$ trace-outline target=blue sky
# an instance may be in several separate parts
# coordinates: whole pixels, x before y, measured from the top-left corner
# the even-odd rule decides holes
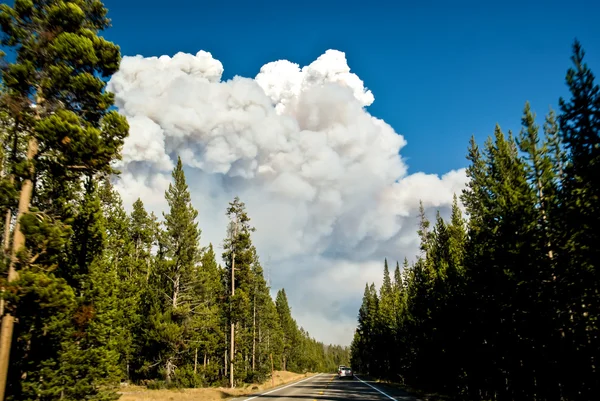
[[[567,95],[564,77],[568,67],[572,41],[576,37],[582,42],[591,68],[600,75],[600,2],[588,0],[566,2],[562,1],[405,1],[284,1],[278,0],[213,2],[174,0],[167,3],[150,0],[105,0],[114,26],[103,35],[119,44],[124,55],[172,55],[179,51],[194,53],[202,49],[210,52],[224,64],[226,79],[236,75],[254,77],[264,63],[284,58],[305,66],[329,48],[345,51],[351,70],[358,74],[375,95],[375,103],[368,108],[372,114],[385,120],[407,139],[408,144],[401,153],[408,161],[410,172],[442,173],[466,165],[465,155],[469,137],[474,134],[479,142],[492,133],[496,122],[506,129],[519,129],[521,111],[527,99],[540,117],[551,107],[558,108],[558,96]]]

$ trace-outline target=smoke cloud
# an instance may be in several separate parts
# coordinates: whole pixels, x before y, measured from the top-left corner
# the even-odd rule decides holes
[[[420,199],[428,211],[439,209],[446,214],[454,195],[463,188],[466,181],[465,170],[452,171],[440,177],[421,173],[407,175],[407,167],[399,153],[407,141],[384,121],[369,114],[366,108],[374,102],[374,96],[357,75],[351,72],[343,52],[330,49],[304,68],[285,59],[263,65],[255,78],[236,77],[222,82],[223,65],[208,52],[200,51],[195,55],[179,53],[172,57],[123,57],[120,69],[109,81],[108,90],[115,93],[116,105],[132,126],[117,167],[123,172],[115,183],[128,207],[140,196],[147,208],[160,214],[166,207],[164,197],[177,156],[181,156],[203,234],[202,242],[220,247],[225,234],[227,204],[237,194],[245,204],[256,230],[253,238],[274,291],[285,286],[294,315],[300,324],[319,340],[333,343],[350,344],[356,322],[356,316],[366,281],[380,283],[384,256],[394,262],[417,254],[416,217]]]

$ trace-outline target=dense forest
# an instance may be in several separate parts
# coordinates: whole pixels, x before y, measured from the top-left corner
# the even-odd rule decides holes
[[[161,219],[146,210],[138,198],[129,214],[111,183],[113,162],[118,159],[129,129],[128,121],[112,108],[114,96],[105,90],[106,79],[119,69],[121,48],[98,35],[111,24],[100,0],[14,0],[14,6],[0,5],[0,24],[3,48],[12,54],[2,60],[0,104],[0,205],[4,218],[1,292],[0,389],[10,400],[108,400],[118,398],[115,391],[121,381],[146,384],[151,387],[176,386],[234,385],[266,379],[273,368],[298,372],[332,370],[340,363],[348,363],[348,348],[318,343],[294,321],[284,288],[272,299],[252,237],[252,226],[243,202],[237,197],[222,209],[230,217],[222,255],[217,255],[212,244],[202,244],[198,212],[194,209],[180,159],[172,174],[172,183],[164,195],[169,207]]]
[[[600,375],[598,369],[600,350],[599,324],[600,302],[600,90],[585,62],[582,47],[576,40],[573,47],[572,66],[565,75],[571,99],[560,99],[558,115],[550,109],[541,131],[529,103],[525,105],[519,134],[503,133],[498,125],[481,149],[472,138],[468,151],[468,185],[460,197],[467,213],[463,216],[456,197],[449,222],[437,215],[434,222],[428,221],[422,208],[419,227],[420,253],[411,265],[405,258],[403,270],[397,264],[392,277],[386,260],[383,283],[378,292],[373,283],[366,287],[350,352],[353,369],[363,373],[468,400],[600,400]]]

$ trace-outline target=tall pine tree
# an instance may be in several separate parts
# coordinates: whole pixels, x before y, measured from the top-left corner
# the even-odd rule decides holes
[[[43,241],[41,237],[33,238],[41,227],[38,218],[48,211],[54,222],[50,228],[48,218],[41,224],[54,233],[48,239],[71,235],[67,227],[60,224],[69,221],[77,211],[73,204],[65,201],[81,192],[81,177],[110,172],[110,162],[116,158],[129,128],[126,120],[115,111],[109,111],[113,101],[113,94],[104,91],[104,80],[118,69],[120,58],[119,47],[97,35],[110,24],[101,1],[52,1],[36,2],[17,0],[12,8],[6,4],[0,5],[0,28],[2,32],[2,44],[15,52],[16,60],[1,68],[2,80],[6,89],[5,98],[12,106],[7,109],[16,130],[14,151],[26,150],[12,172],[11,180],[19,190],[19,205],[12,233],[12,247],[8,281],[20,300],[25,300],[21,295],[39,293],[38,285],[49,280],[61,288],[66,288],[62,278],[73,284],[67,258],[52,260],[59,265],[55,275],[46,273],[56,267],[52,264],[44,266],[41,259],[28,257],[36,246],[46,247],[46,254],[59,253],[66,243]],[[20,324],[12,335],[16,313],[20,321],[31,321],[26,317],[30,313],[39,313],[39,307],[23,311],[17,307],[19,301],[14,300],[5,308],[0,343],[0,398],[4,395],[9,359],[9,346],[14,345],[18,356],[22,338],[28,337],[38,328]],[[22,361],[10,373],[11,377],[9,393],[19,398],[26,397],[26,393],[33,390],[19,370],[24,366],[35,366],[42,361],[34,356],[30,363]],[[52,383],[48,391],[61,393],[60,382]],[[72,310],[68,307],[61,312],[67,319]],[[97,387],[91,386],[89,397],[97,393]],[[56,361],[55,356],[48,355],[47,362]],[[42,190],[34,191],[34,185],[39,185]],[[37,208],[29,211],[32,204]],[[43,342],[44,336],[37,343]]]

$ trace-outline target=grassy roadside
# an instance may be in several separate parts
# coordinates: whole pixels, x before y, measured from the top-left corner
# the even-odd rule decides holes
[[[233,389],[221,387],[209,388],[181,389],[165,390],[167,389],[155,390],[150,390],[141,386],[129,386],[122,388],[119,392],[121,395],[120,401],[201,401],[219,401],[234,397],[240,397],[263,391],[275,387],[286,384],[308,377],[312,376],[316,373],[301,374],[284,371],[274,371],[274,387],[271,378],[263,383],[247,384],[242,387]]]

